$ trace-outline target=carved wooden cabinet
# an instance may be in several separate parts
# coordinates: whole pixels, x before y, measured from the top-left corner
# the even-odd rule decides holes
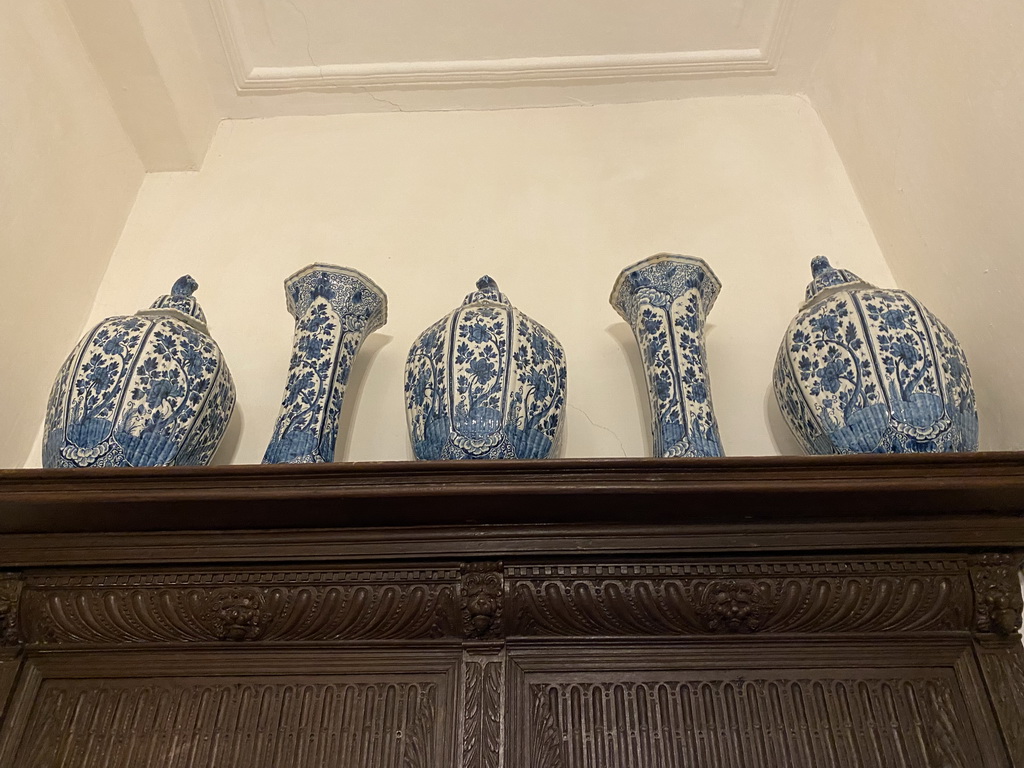
[[[0,473],[0,708],[0,768],[392,766],[406,768],[627,768],[797,766],[1024,767],[1024,661],[1018,569],[1024,556],[1024,455],[985,454],[968,456],[373,464]]]

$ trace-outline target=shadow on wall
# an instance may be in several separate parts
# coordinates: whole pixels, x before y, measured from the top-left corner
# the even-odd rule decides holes
[[[636,339],[630,326],[624,322],[619,322],[607,327],[606,331],[618,345],[622,351],[623,363],[630,372],[630,377],[633,387],[634,410],[640,422],[646,425],[644,431],[644,449],[643,456],[650,457],[653,453],[653,437],[650,426],[652,419],[646,381],[641,357]],[[627,404],[623,403],[623,409]]]
[[[780,455],[790,455],[803,456],[805,452],[789,427],[779,407],[774,391],[773,386],[769,383],[764,398],[764,410],[769,429],[769,434],[776,452]]]
[[[346,461],[351,447],[353,421],[358,410],[367,374],[371,368],[374,360],[383,348],[393,341],[393,337],[378,331],[370,334],[364,341],[354,358],[347,383],[340,416],[338,437],[335,448],[335,461]],[[407,446],[408,459],[412,459],[411,446]]]
[[[340,421],[338,441],[336,445],[336,461],[344,461],[350,448],[352,425],[368,371],[371,367],[374,359],[381,350],[392,341],[392,337],[375,332],[367,338],[354,360],[345,393]],[[240,401],[237,401],[231,421],[222,441],[212,460],[211,465],[230,465],[234,463],[238,452],[245,421]],[[272,435],[268,433],[265,438],[269,442]],[[414,458],[409,447],[409,459]]]

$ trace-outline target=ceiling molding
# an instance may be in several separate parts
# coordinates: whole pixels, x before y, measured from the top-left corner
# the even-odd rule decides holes
[[[226,0],[210,0],[217,26],[238,95],[251,95],[305,92],[347,92],[368,88],[411,87],[509,86],[545,83],[640,80],[738,75],[769,75],[776,72],[794,0],[780,0],[778,9],[761,46],[757,48],[647,53],[562,56],[470,60],[275,66],[258,66],[252,62],[239,23]]]
[[[765,57],[772,65],[774,72],[782,56],[785,42],[788,37],[795,6],[797,0],[780,0],[778,8],[762,47]]]

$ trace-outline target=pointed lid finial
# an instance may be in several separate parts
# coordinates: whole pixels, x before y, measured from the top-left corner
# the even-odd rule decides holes
[[[171,295],[176,296],[191,297],[198,288],[198,283],[189,275],[183,275],[173,285],[171,291]]]
[[[151,309],[174,309],[190,318],[196,320],[204,326],[206,325],[206,318],[202,309],[192,294],[198,289],[198,282],[188,274],[182,276],[174,283],[170,294],[160,296],[151,304]]]
[[[495,280],[488,275],[483,275],[476,283],[476,291],[470,293],[464,298],[463,306],[480,301],[491,301],[506,304],[510,304],[509,300],[501,293]]]
[[[823,255],[813,257],[811,263],[812,281],[808,284],[805,293],[805,302],[809,302],[826,289],[856,283],[858,287],[871,286],[854,273],[848,270],[832,267],[827,257]]]
[[[817,278],[826,272],[833,269],[827,257],[823,255],[818,255],[812,259],[811,264],[812,276]]]

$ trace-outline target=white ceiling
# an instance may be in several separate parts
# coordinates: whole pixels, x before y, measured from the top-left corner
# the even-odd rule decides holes
[[[595,104],[767,92],[798,92],[809,75],[840,0],[264,0],[262,0],[65,0],[80,36],[148,170],[198,167],[215,125],[222,119],[389,110],[488,109]]]
[[[239,89],[271,88],[294,90],[317,87],[342,88],[387,84],[458,83],[472,82],[505,83],[526,80],[680,73],[698,66],[703,72],[770,67],[769,46],[782,21],[789,0],[559,0],[416,0],[357,0],[211,0],[216,22]]]

